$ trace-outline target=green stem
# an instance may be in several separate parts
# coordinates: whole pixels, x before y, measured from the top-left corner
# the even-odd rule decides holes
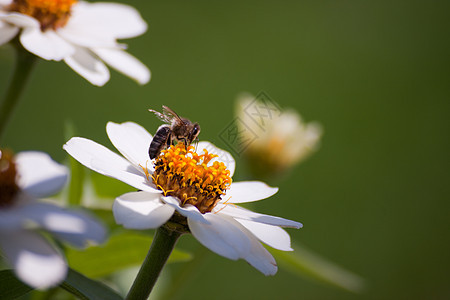
[[[25,87],[29,78],[34,65],[38,57],[32,54],[25,50],[22,46],[17,44],[18,42],[12,44],[15,46],[16,52],[16,63],[13,75],[3,100],[0,104],[0,139],[3,135],[8,122],[11,117],[20,97],[25,89]]]
[[[170,230],[163,226],[162,226],[157,229],[150,249],[128,294],[125,300],[144,300],[148,298],[158,278],[160,273],[171,253],[178,239],[182,234],[179,232]]]

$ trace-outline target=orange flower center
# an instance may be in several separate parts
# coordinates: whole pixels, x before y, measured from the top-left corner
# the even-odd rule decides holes
[[[206,213],[211,211],[221,199],[221,196],[225,194],[231,183],[230,171],[226,167],[224,163],[216,161],[211,163],[211,160],[218,155],[211,154],[205,149],[203,154],[197,154],[193,145],[186,148],[182,142],[167,149],[162,151],[159,157],[156,158],[155,167],[155,171],[152,177],[153,181],[157,187],[163,191],[166,196],[173,196],[178,198],[181,202],[182,206],[189,204],[196,206],[201,213]]]
[[[20,13],[31,16],[39,21],[41,25],[41,30],[44,31],[51,29],[55,30],[59,28],[64,26],[67,22],[70,16],[71,10],[72,5],[78,1],[76,0],[13,0],[13,3],[9,6],[9,11],[19,12]]]
[[[13,155],[10,151],[4,150],[0,150],[0,208],[8,207],[13,203],[16,195],[19,190],[19,188],[16,182],[17,174],[17,170],[16,165],[13,160]]]

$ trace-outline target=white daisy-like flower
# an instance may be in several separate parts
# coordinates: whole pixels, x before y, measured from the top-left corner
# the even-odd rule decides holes
[[[244,94],[237,100],[237,110],[236,115],[240,122],[238,121],[240,138],[244,147],[243,152],[257,166],[265,168],[271,173],[283,171],[307,158],[312,153],[317,150],[322,134],[322,128],[318,123],[314,122],[307,123],[303,121],[300,115],[297,111],[290,109],[282,110],[273,102],[264,102],[249,94]]]
[[[45,153],[32,151],[18,153],[15,157],[8,151],[2,150],[0,154],[0,253],[13,268],[17,277],[27,284],[34,288],[43,289],[56,285],[65,279],[68,268],[67,264],[61,253],[45,238],[39,232],[43,230],[49,232],[53,237],[67,242],[76,247],[84,247],[89,242],[102,243],[106,235],[105,229],[97,221],[83,213],[67,210],[53,204],[38,201],[35,199],[56,194],[64,185],[68,176],[68,171],[66,167],[55,162]]]
[[[108,137],[123,157],[88,139],[77,137],[70,139],[63,147],[68,153],[85,166],[104,175],[118,179],[134,187],[140,191],[128,193],[116,198],[113,207],[113,212],[117,223],[131,229],[148,229],[157,228],[170,220],[177,220],[187,226],[192,234],[205,246],[220,255],[233,260],[244,259],[254,267],[266,275],[274,275],[277,271],[277,266],[273,257],[262,245],[260,241],[278,250],[291,251],[289,234],[281,227],[301,228],[302,224],[297,222],[273,216],[253,212],[236,205],[240,203],[256,201],[272,196],[279,189],[267,186],[264,182],[253,181],[230,183],[235,169],[235,161],[229,153],[216,147],[208,142],[200,142],[194,147],[185,148],[184,144],[180,143],[165,150],[153,161],[149,160],[148,152],[152,137],[144,128],[135,123],[129,122],[118,124],[110,122],[106,126]]]
[[[5,44],[19,34],[20,42],[26,50],[46,60],[63,61],[71,68],[94,85],[102,86],[110,79],[110,73],[105,63],[141,84],[147,83],[150,79],[150,70],[138,60],[125,51],[126,46],[118,43],[116,39],[124,39],[139,36],[147,30],[147,25],[137,10],[127,5],[115,3],[90,3],[85,1],[71,0],[0,0],[0,45]]]

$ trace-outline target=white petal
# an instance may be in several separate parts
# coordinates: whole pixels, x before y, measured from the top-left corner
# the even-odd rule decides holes
[[[52,60],[59,61],[71,55],[75,52],[75,48],[70,44],[58,36],[54,31],[50,30],[43,32],[39,28],[31,27],[24,28],[20,36],[20,40],[22,44],[27,50],[36,55],[44,59],[48,60]]]
[[[34,288],[43,289],[54,286],[65,279],[67,272],[67,264],[58,252],[50,246],[48,242],[36,233],[29,231],[17,231],[5,233],[0,232],[0,246],[9,263],[14,267],[14,270],[19,279]]]
[[[116,39],[131,38],[143,34],[147,29],[147,25],[140,15],[138,11],[132,7],[127,5],[116,3],[96,3],[80,2],[72,7],[72,15],[65,27],[71,28],[75,28],[85,35],[91,35],[95,37],[111,37]]]
[[[97,58],[95,54],[91,53],[88,49],[77,47],[73,55],[65,57],[64,60],[68,66],[91,83],[92,84],[98,86],[102,86],[110,79],[110,74],[108,68]]]
[[[224,150],[218,148],[214,145],[212,143],[205,141],[201,141],[203,142],[199,142],[196,149],[198,154],[202,154],[204,149],[205,149],[210,153],[217,155],[218,155],[218,157],[211,160],[208,165],[211,165],[213,162],[218,161],[223,162],[227,168],[230,172],[230,176],[233,176],[235,170],[236,164],[234,159],[230,153]]]
[[[217,212],[217,214],[222,214],[230,216],[234,218],[252,221],[265,224],[278,226],[295,228],[297,229],[303,227],[301,223],[282,218],[263,214],[256,213],[241,207],[234,205],[226,205],[228,204],[223,205],[219,204],[214,208],[213,212]]]
[[[13,12],[9,13],[4,13],[0,12],[0,20],[18,27],[25,27],[40,28],[40,23],[35,19],[27,15],[22,14]]]
[[[22,229],[26,224],[27,220],[23,217],[22,210],[23,205],[30,203],[34,203],[35,199],[30,197],[27,193],[20,192],[19,193],[14,200],[14,205],[4,208],[0,209],[0,230],[11,230]]]
[[[271,254],[266,250],[256,238],[251,238],[252,245],[251,252],[247,254],[244,258],[248,263],[267,276],[276,274],[278,269],[277,264],[275,260]]]
[[[72,44],[77,46],[86,48],[101,47],[121,47],[114,38],[108,35],[103,34],[85,26],[82,28],[74,26],[67,26],[67,25],[62,28],[58,29],[57,34],[62,38],[68,42]]]
[[[112,143],[122,155],[138,168],[142,170],[141,166],[146,167],[153,173],[153,167],[148,152],[152,137],[142,126],[132,122],[129,122],[118,124],[109,121],[106,128],[108,136]]]
[[[151,74],[149,69],[142,63],[137,59],[123,50],[118,48],[92,48],[92,51],[96,53],[102,60],[115,69],[125,75],[135,80],[140,84],[145,84],[149,82]]]
[[[88,242],[93,242],[98,244],[103,243],[106,237],[106,232],[103,226],[94,219],[86,214],[81,212],[71,211],[49,203],[37,202],[24,205],[18,209],[18,213],[22,215],[23,221],[28,220],[38,224],[43,228],[51,232],[57,237],[68,242],[74,246],[81,248],[86,246]]]
[[[18,33],[19,29],[18,27],[12,26],[6,23],[0,21],[0,46],[7,43]]]
[[[211,224],[205,224],[197,222],[188,218],[188,225],[193,235],[206,247],[224,257],[235,260],[242,257],[254,267],[266,275],[274,275],[277,271],[276,263],[271,255],[248,230],[232,218],[215,214],[206,214],[205,217]]]
[[[263,199],[268,198],[278,192],[278,188],[269,187],[268,185],[262,182],[258,181],[245,181],[243,182],[233,182],[230,187],[230,188],[226,193],[225,197],[223,197],[225,201],[229,199],[227,202],[232,203],[240,203],[257,201]]]
[[[116,198],[113,207],[113,211],[115,219],[118,224],[122,224],[125,228],[136,229],[151,229],[159,227],[168,221],[173,214],[175,210],[174,208],[160,201],[160,195],[152,193],[140,192],[131,192],[133,193],[128,193]]]
[[[99,144],[87,139],[76,137],[68,141],[63,147],[68,153],[83,165],[99,173],[122,181],[140,190],[157,193],[161,193],[161,191],[151,187],[144,173],[136,169],[134,165],[105,147]]]
[[[3,207],[0,211],[0,230],[12,230],[21,228],[23,225],[23,221],[20,214],[18,214],[16,209],[14,207],[5,209]]]
[[[239,219],[234,219],[237,221],[253,234],[261,241],[273,248],[278,249],[284,251],[294,251],[291,247],[290,237],[288,233],[283,229],[279,227],[245,220]]]
[[[12,3],[13,0],[0,0],[0,5],[2,6],[6,6]]]
[[[206,218],[210,220],[208,225],[188,218],[188,224],[192,234],[200,243],[214,252],[229,259],[236,260],[241,257],[240,253],[241,253],[240,247],[245,248],[248,252],[249,246],[248,240],[236,226],[229,226],[229,223],[223,218],[214,218],[214,215],[207,214]]]
[[[204,217],[204,216],[195,206],[191,205],[186,205],[183,207],[181,207],[178,199],[174,197],[169,196],[167,197],[161,197],[161,200],[171,206],[175,209],[182,215],[188,218],[188,219],[192,219],[198,222],[204,223],[207,224],[208,222]]]
[[[95,16],[88,12],[91,5],[85,2],[78,2],[72,6],[72,11],[71,16],[65,26],[57,30],[58,34],[59,35],[66,40],[75,45],[88,48],[97,47],[117,47],[118,45],[115,37],[105,27]]]
[[[53,161],[49,155],[43,152],[29,151],[18,153],[15,158],[19,174],[18,183],[22,190],[37,198],[46,197],[54,194],[61,190],[67,181],[68,173],[68,169],[64,166]]]

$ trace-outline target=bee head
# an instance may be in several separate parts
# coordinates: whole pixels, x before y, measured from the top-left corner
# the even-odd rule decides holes
[[[192,130],[191,128],[188,139],[191,144],[198,136],[200,132],[200,127],[198,123],[194,123],[192,126]]]

